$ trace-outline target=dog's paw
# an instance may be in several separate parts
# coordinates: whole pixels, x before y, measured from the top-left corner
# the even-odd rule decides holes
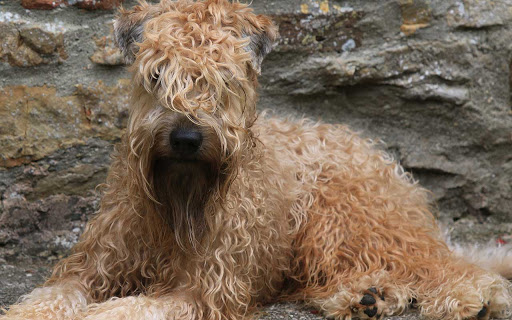
[[[352,309],[353,314],[358,317],[362,319],[369,319],[373,318],[378,319],[382,315],[385,304],[385,296],[383,292],[374,287],[372,287],[363,292],[363,295],[358,304],[354,305]]]
[[[386,278],[382,277],[360,277],[357,282],[350,288],[346,287],[326,300],[320,302],[320,308],[326,317],[338,320],[365,319],[380,319],[383,317],[401,314],[408,306],[414,294],[410,291],[408,286],[398,286],[391,282],[386,281]]]
[[[465,319],[466,320],[488,320],[490,317],[490,312],[489,303],[485,304],[484,304],[482,308],[476,315]]]

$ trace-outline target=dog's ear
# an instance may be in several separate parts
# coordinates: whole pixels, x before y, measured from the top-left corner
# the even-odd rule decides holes
[[[141,1],[139,5],[130,10],[120,9],[114,23],[114,35],[116,43],[125,57],[125,62],[128,64],[132,64],[135,59],[135,54],[139,51],[136,43],[140,43],[143,41],[144,23],[155,15],[155,9],[145,1]]]
[[[254,70],[259,74],[261,73],[261,66],[265,56],[271,52],[274,43],[278,36],[277,28],[272,21],[268,17],[262,16],[258,16],[258,21],[260,25],[257,31],[249,36],[250,40],[249,44],[247,48],[251,55],[251,65]]]

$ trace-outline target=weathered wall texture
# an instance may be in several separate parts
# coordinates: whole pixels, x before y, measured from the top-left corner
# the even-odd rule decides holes
[[[394,0],[390,1],[332,0],[252,0],[256,10],[273,16],[280,27],[282,38],[264,64],[261,82],[261,107],[294,117],[306,116],[329,122],[343,122],[373,138],[382,138],[391,153],[426,186],[430,188],[439,204],[442,219],[455,225],[457,238],[464,239],[469,228],[473,237],[482,238],[508,233],[512,228],[512,124],[511,87],[512,1]],[[112,147],[122,134],[127,118],[129,80],[118,51],[113,47],[111,35],[114,8],[120,1],[93,1],[1,0],[0,6],[0,263],[52,261],[65,254],[97,207],[98,195],[93,188],[105,179]],[[125,6],[132,6],[134,1],[126,1]]]

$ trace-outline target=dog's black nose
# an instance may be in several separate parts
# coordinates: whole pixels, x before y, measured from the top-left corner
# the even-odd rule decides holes
[[[175,152],[182,155],[191,155],[198,151],[201,145],[202,141],[202,135],[199,131],[188,129],[176,129],[171,132],[170,139],[170,143],[173,150]]]

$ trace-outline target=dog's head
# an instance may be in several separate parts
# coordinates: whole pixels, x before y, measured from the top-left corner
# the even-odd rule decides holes
[[[134,85],[134,99],[127,134],[127,140],[130,150],[130,167],[149,199],[160,205],[160,211],[171,211],[164,214],[175,229],[200,229],[205,208],[212,205],[211,199],[223,199],[240,164],[249,157],[254,142],[251,127],[256,118],[256,78],[259,73],[264,56],[270,52],[272,44],[277,35],[277,29],[268,17],[257,15],[244,4],[222,0],[193,1],[189,0],[163,1],[158,4],[142,3],[130,10],[121,10],[114,26],[116,40],[131,67]]]

